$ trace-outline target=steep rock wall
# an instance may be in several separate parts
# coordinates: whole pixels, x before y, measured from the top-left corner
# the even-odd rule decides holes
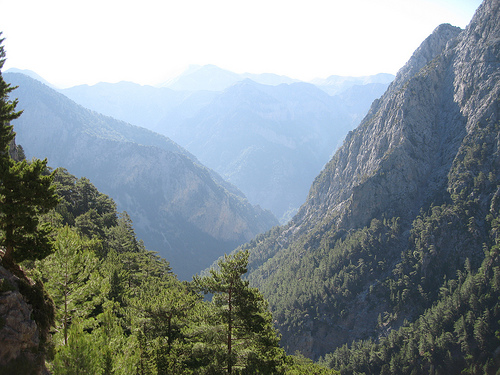
[[[0,265],[0,374],[46,374],[46,369],[44,363],[44,356],[40,351],[40,331],[36,322],[32,319],[33,307],[27,303],[26,298],[20,293],[18,285],[19,279]]]

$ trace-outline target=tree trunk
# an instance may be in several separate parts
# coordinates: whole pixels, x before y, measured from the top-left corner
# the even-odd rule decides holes
[[[68,283],[67,278],[68,280],[68,274],[66,270],[65,280],[64,299],[64,328],[63,326],[64,334],[64,342],[66,346],[68,341],[67,339],[68,321],[67,301],[68,289]]]
[[[5,232],[5,252],[2,258],[2,262],[5,268],[12,270],[14,269],[14,258],[13,254],[14,252],[14,248],[12,239],[14,234],[13,233],[13,226],[8,224],[6,227]]]
[[[232,374],[232,320],[232,300],[231,302],[232,296],[232,284],[231,282],[230,287],[228,293],[228,337],[227,341],[228,353],[228,374]]]

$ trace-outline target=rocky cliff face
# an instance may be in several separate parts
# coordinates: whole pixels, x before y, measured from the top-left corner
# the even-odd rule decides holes
[[[489,116],[495,105],[497,91],[498,57],[497,43],[498,29],[491,25],[495,22],[497,2],[483,4],[467,29],[463,31],[450,25],[441,25],[425,40],[401,70],[385,94],[373,103],[370,111],[355,131],[349,133],[342,147],[318,177],[310,192],[307,202],[294,220],[296,228],[313,223],[327,215],[335,217],[339,228],[347,229],[366,225],[372,217],[397,216],[410,221],[425,201],[432,200],[435,194],[445,186],[448,173],[465,136],[476,128],[482,117]]]
[[[156,88],[128,83],[107,84],[103,83],[92,86],[78,86],[61,92],[85,107],[127,122],[144,127],[169,137],[193,153],[203,164],[216,171],[227,180],[239,188],[251,202],[271,211],[283,222],[288,221],[305,200],[312,181],[325,165],[346,134],[364,117],[374,99],[380,97],[394,77],[388,74],[370,77],[338,77],[322,81],[320,89],[314,85],[303,82],[288,82],[262,80],[258,77],[233,74],[213,66],[199,68],[192,76],[180,77],[178,89],[186,84],[197,91],[174,91],[167,88]],[[205,80],[222,91],[199,91]]]
[[[465,120],[454,101],[450,86],[454,73],[448,69],[451,57],[442,53],[460,33],[460,29],[447,25],[441,25],[422,44],[405,66],[401,69],[396,78],[382,98],[374,102],[368,114],[356,130],[347,136],[342,147],[318,177],[310,192],[308,200],[294,220],[298,226],[321,219],[328,215],[336,218],[338,227],[345,229],[367,225],[371,218],[385,216],[389,217],[398,216],[408,219],[412,218],[426,199],[431,199],[437,188],[442,187],[447,172],[464,135]],[[444,153],[440,145],[446,145],[449,152]]]
[[[46,373],[43,351],[40,348],[40,331],[36,322],[32,319],[33,307],[27,302],[25,297],[20,293],[18,284],[19,279],[0,265],[0,374],[42,374]]]
[[[418,303],[404,312],[392,310],[393,297],[383,297],[373,292],[387,279],[386,285],[399,282],[394,275],[401,275],[403,264],[415,262],[422,278],[404,293],[427,286],[429,295],[434,293],[429,280],[452,276],[456,269],[447,268],[450,263],[462,268],[465,257],[478,258],[487,225],[486,214],[496,207],[500,160],[499,148],[500,88],[500,1],[486,0],[480,7],[468,27],[463,31],[449,25],[441,25],[426,39],[399,73],[384,95],[374,102],[368,114],[358,127],[347,136],[342,146],[313,183],[307,200],[289,225],[252,244],[254,248],[251,281],[264,291],[277,315],[285,346],[293,353],[297,348],[313,358],[353,340],[384,335],[380,327],[395,327],[406,319],[415,319]],[[442,214],[443,227],[434,233],[421,232],[418,215],[446,202],[453,207],[463,201],[474,202],[477,211],[464,211]],[[377,323],[377,316],[386,314],[396,317],[387,326]],[[396,218],[398,225],[387,224],[390,230],[381,230],[387,221]],[[418,248],[427,255],[419,257],[411,252]],[[287,284],[290,290],[293,284],[293,297],[286,297]],[[469,226],[478,223],[476,232]],[[420,236],[425,238],[425,246],[420,242]],[[412,278],[412,268],[405,277]],[[402,260],[403,252],[410,261]],[[271,258],[266,261],[261,254]]]

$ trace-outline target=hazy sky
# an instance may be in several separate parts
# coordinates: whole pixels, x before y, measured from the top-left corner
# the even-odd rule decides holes
[[[333,75],[367,75],[381,72],[396,73],[422,41],[442,22],[465,28],[480,4],[480,0],[278,0],[174,0],[0,0],[0,30],[3,34],[7,60],[4,70],[13,67],[33,70],[54,85],[69,86],[85,83],[131,81],[143,84],[159,83],[190,64],[212,64],[239,73],[274,73],[304,80]]]

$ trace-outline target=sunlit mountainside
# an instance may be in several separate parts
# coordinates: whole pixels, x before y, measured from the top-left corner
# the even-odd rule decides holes
[[[364,77],[333,76],[305,83],[282,76],[237,74],[212,65],[192,67],[179,76],[156,87],[125,82],[57,89],[31,71],[14,71],[0,75],[0,374],[272,374],[499,375],[500,363],[500,0],[484,0],[465,29],[447,24],[438,25],[394,76],[382,74]],[[0,40],[0,71],[5,54]]]

